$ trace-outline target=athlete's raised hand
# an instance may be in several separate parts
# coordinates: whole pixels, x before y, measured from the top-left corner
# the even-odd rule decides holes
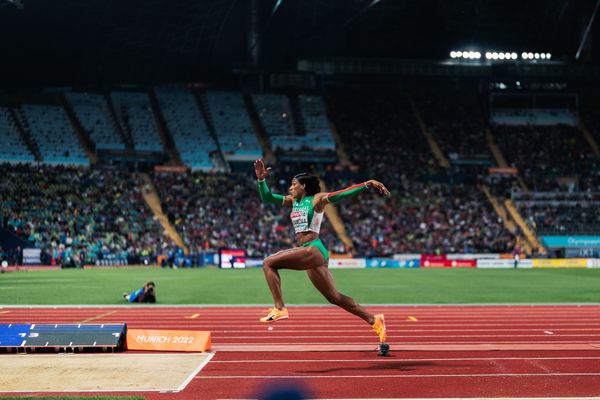
[[[390,196],[390,192],[384,185],[384,184],[378,181],[374,180],[368,180],[365,185],[369,188],[374,188],[381,194],[385,196]]]
[[[256,175],[258,180],[264,180],[271,169],[271,167],[265,167],[264,161],[261,159],[257,159],[259,160],[255,160],[254,164],[255,172]]]

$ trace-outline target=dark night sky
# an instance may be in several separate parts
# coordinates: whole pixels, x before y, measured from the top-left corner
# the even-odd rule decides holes
[[[198,80],[236,68],[249,66],[247,39],[250,0],[22,0],[25,9],[19,10],[6,0],[0,0],[0,17],[1,79],[4,84],[53,84]],[[595,4],[595,0],[518,0],[383,0],[368,9],[371,0],[283,0],[277,12],[270,16],[275,0],[259,0],[261,27],[261,67],[293,69],[298,59],[321,57],[423,58],[428,59],[445,58],[450,50],[472,45],[500,50],[529,51],[547,51],[574,62],[574,56]],[[583,62],[598,64],[596,37],[596,21]]]

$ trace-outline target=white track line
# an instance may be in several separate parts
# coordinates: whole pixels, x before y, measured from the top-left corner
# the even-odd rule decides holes
[[[201,362],[195,370],[190,373],[190,374],[182,384],[177,388],[175,392],[179,392],[185,389],[187,385],[191,382],[194,377],[198,375],[198,374],[208,363],[214,356],[215,354],[214,352],[205,353],[207,354],[207,357]]]
[[[402,357],[401,361],[404,362],[431,361],[513,361],[548,360],[573,361],[590,360],[600,360],[600,357],[505,357],[473,358],[408,358]],[[274,360],[213,360],[212,363],[267,363],[325,363],[329,362],[342,363],[355,363],[360,362],[365,363],[380,362],[384,363],[389,362],[398,362],[398,360],[393,358],[379,358],[375,359],[355,359],[351,360],[341,359],[329,359],[325,360],[315,359],[308,359],[302,360],[298,359],[282,360],[284,359]]]
[[[375,379],[402,378],[406,379],[415,378],[457,378],[488,377],[537,377],[560,376],[596,376],[600,377],[600,372],[583,372],[579,373],[543,373],[533,374],[527,373],[521,374],[515,373],[493,374],[407,374],[403,375],[399,374],[381,375],[338,375],[334,376],[312,375],[288,375],[270,376],[262,375],[258,376],[246,375],[241,376],[237,375],[221,376],[196,376],[194,379],[282,379],[347,379],[349,378],[354,379],[358,378]]]
[[[365,399],[363,398],[341,399],[319,399],[322,400],[600,400],[600,397],[509,397],[495,397],[491,398],[487,397],[485,398],[384,398],[369,398]],[[239,399],[217,399],[220,400],[248,400],[246,399]]]
[[[399,337],[406,338],[491,338],[506,338],[519,337],[528,338],[547,337],[550,335],[544,333],[538,334],[525,334],[503,335],[490,335],[486,334],[476,335],[407,335],[405,331],[397,333]],[[311,338],[316,339],[327,338],[331,338],[331,335],[312,335],[313,332],[307,331],[308,335],[277,335],[276,337],[273,329],[273,334],[264,336],[255,335],[247,336],[215,335],[213,330],[213,337],[219,337],[241,339],[296,339]],[[600,337],[600,334],[556,334],[555,332],[554,337],[566,338],[569,337],[586,337],[591,338]],[[354,335],[348,336],[354,339],[365,338],[372,338],[374,335]],[[339,331],[343,333],[348,331]]]

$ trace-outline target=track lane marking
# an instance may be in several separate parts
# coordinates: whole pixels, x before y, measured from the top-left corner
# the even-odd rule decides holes
[[[326,379],[365,378],[369,379],[376,378],[380,379],[393,378],[403,378],[407,379],[414,378],[443,378],[448,377],[457,378],[464,377],[468,378],[475,377],[536,377],[559,376],[596,376],[600,377],[600,372],[583,372],[579,373],[525,373],[481,374],[417,374],[411,375],[407,374],[403,375],[399,374],[381,375],[340,375],[334,376],[312,375],[275,375],[271,376],[259,375],[254,376],[248,375],[234,375],[224,376],[220,375],[210,376],[207,375],[197,376],[193,379]]]
[[[117,310],[113,310],[99,315],[82,320],[77,323],[85,323],[99,319],[109,315],[111,315],[117,312]]]
[[[600,357],[513,357],[465,358],[408,358],[402,357],[402,362],[425,361],[504,361],[527,361],[534,360],[538,361],[549,360],[569,361],[592,360],[600,360]],[[302,360],[298,359],[282,360],[213,360],[212,363],[311,363],[316,362],[320,363],[329,362],[337,362],[342,363],[347,362],[351,363],[362,362],[366,362],[370,363],[375,362],[397,362],[398,360],[391,358],[379,358],[377,359],[323,359],[310,359]]]

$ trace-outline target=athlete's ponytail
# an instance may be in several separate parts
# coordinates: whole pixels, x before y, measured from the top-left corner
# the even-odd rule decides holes
[[[292,179],[296,179],[300,184],[305,186],[305,191],[307,196],[311,196],[321,192],[320,183],[319,178],[312,174],[306,173],[302,173],[297,175]]]

